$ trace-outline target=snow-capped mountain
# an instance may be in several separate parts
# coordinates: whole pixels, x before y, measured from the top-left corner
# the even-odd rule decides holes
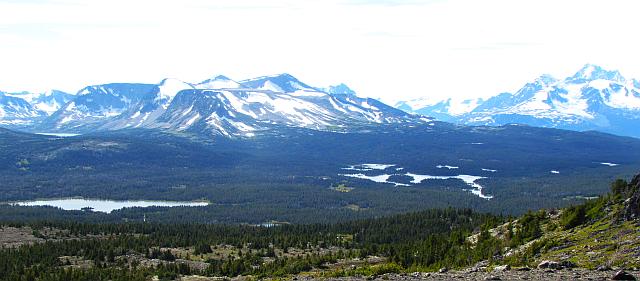
[[[324,90],[324,91],[333,95],[344,95],[355,96],[356,92],[351,89],[346,85],[343,83],[339,84],[330,86]]]
[[[316,92],[316,89],[300,81],[291,75],[286,73],[277,75],[260,77],[246,80],[239,82],[244,87],[250,89],[260,90],[264,90],[283,93],[293,93],[299,91],[307,91]]]
[[[439,120],[447,122],[451,122],[456,120],[456,118],[470,112],[484,102],[482,98],[474,99],[455,99],[451,98],[444,100],[435,100],[427,98],[414,99],[416,100],[398,102],[395,106],[400,109],[404,110],[408,112],[412,112],[423,115],[433,117]]]
[[[56,90],[50,90],[45,92],[39,93],[24,92],[16,93],[5,93],[5,95],[21,99],[29,103],[34,109],[45,112],[46,115],[50,115],[59,109],[68,102],[74,98],[74,95],[62,91]]]
[[[3,92],[0,92],[0,125],[22,125],[28,123],[32,119],[40,117],[44,115],[45,113],[35,108],[29,103],[23,99],[12,96],[7,94]]]
[[[183,81],[171,78],[167,78],[155,85],[145,94],[143,98],[136,103],[130,105],[120,114],[114,117],[101,119],[96,125],[98,129],[111,130],[117,129],[145,127],[154,127],[159,117],[163,115],[170,106],[177,94],[182,91],[195,89],[194,85]]]
[[[288,74],[281,74],[236,82],[224,76],[220,76],[195,84],[188,83],[174,79],[165,79],[157,84],[112,84],[89,86],[80,91],[77,97],[33,128],[34,131],[85,132],[131,128],[158,128],[173,131],[180,131],[231,136],[253,136],[258,132],[278,126],[300,127],[323,130],[344,130],[354,125],[374,123],[384,123],[429,122],[431,119],[401,111],[376,100],[343,94],[348,88],[344,84],[340,93],[331,94],[308,85]]]
[[[111,84],[88,86],[78,92],[75,99],[65,105],[42,122],[35,127],[39,129],[50,130],[55,130],[63,128],[83,128],[87,127],[92,128],[103,121],[113,117],[116,117],[125,112],[131,107],[136,105],[143,100],[152,100],[157,97],[162,99],[162,95],[152,95],[152,90],[157,85],[147,84],[117,83]]]
[[[209,79],[208,79],[197,84],[196,87],[200,89],[233,89],[242,88],[241,84],[223,75],[219,75],[213,78]]]
[[[518,123],[536,126],[578,130],[597,130],[622,135],[640,137],[640,83],[634,79],[628,80],[617,71],[609,71],[595,65],[587,64],[574,75],[563,79],[557,79],[549,75],[543,75],[523,87],[514,93],[505,93],[495,96],[468,108],[460,114],[436,106],[411,106],[411,102],[397,104],[399,108],[435,117],[443,120],[470,125],[501,125],[511,123]]]
[[[46,117],[56,111],[73,98],[73,95],[57,90],[51,90],[43,93],[32,93],[28,92],[10,93],[0,92],[0,124],[9,125],[27,125],[33,123],[35,120]]]

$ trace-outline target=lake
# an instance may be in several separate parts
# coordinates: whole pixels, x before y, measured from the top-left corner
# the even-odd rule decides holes
[[[37,133],[35,134],[47,136],[66,137],[71,137],[78,136],[81,134],[69,133]]]
[[[91,207],[95,211],[110,213],[111,211],[128,207],[148,207],[152,206],[167,207],[187,206],[191,207],[198,206],[205,206],[209,204],[208,202],[190,202],[168,201],[120,201],[108,200],[90,199],[71,198],[67,199],[51,199],[16,202],[10,203],[14,205],[25,206],[49,206],[58,207],[67,210],[80,210],[86,207]]]

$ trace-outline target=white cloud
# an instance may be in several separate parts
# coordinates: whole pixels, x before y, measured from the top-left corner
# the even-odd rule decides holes
[[[165,77],[176,77],[189,81],[198,81],[217,74],[224,74],[236,79],[275,73],[288,72],[313,85],[321,86],[344,81],[362,95],[382,98],[387,101],[425,96],[486,96],[516,89],[544,72],[558,76],[569,75],[587,62],[619,69],[627,76],[640,78],[639,40],[636,34],[635,12],[638,6],[635,1],[545,0],[489,0],[371,1],[349,0],[318,1],[192,0],[181,1],[121,0],[104,1],[86,0],[32,1],[0,1],[0,90],[40,90],[51,87],[74,91],[88,84],[122,81],[156,82]]]

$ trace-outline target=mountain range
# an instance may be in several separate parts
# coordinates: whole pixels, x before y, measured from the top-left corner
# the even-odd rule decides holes
[[[544,75],[525,85],[514,93],[503,93],[485,100],[481,99],[461,99],[431,100],[424,98],[399,102],[395,106],[408,112],[426,115],[444,121],[468,125],[501,125],[513,123],[525,124],[533,126],[556,128],[582,131],[595,130],[626,136],[640,137],[640,82],[635,79],[627,79],[617,71],[607,70],[597,65],[587,64],[572,76],[559,80],[549,75]]]
[[[116,83],[88,86],[73,95],[57,91],[52,91],[39,95],[27,93],[13,94],[0,92],[0,116],[2,125],[27,131],[81,133],[132,128],[153,128],[177,132],[203,133],[212,135],[239,136],[251,137],[274,126],[284,126],[328,130],[346,130],[362,124],[379,123],[427,123],[432,119],[399,110],[374,99],[357,97],[353,91],[343,84],[324,89],[312,87],[287,74],[282,74],[249,79],[238,82],[221,75],[195,84],[173,79],[165,79],[157,84],[127,83]]]
[[[427,97],[398,103],[393,107],[374,99],[360,97],[344,83],[326,88],[313,87],[288,74],[271,75],[238,81],[219,75],[195,84],[169,78],[155,84],[133,83],[115,83],[87,86],[75,94],[54,90],[37,94],[25,92],[19,93],[0,92],[0,126],[32,132],[71,133],[84,133],[132,128],[142,128],[210,135],[251,137],[276,126],[285,126],[320,130],[345,131],[369,124],[394,123],[428,123],[436,120],[465,125],[499,126],[509,124],[517,124],[582,131],[594,130],[626,136],[640,137],[640,82],[635,79],[627,79],[617,71],[606,70],[597,65],[587,64],[572,76],[559,80],[549,75],[542,75],[514,93],[503,93],[487,99],[459,99],[433,100]]]

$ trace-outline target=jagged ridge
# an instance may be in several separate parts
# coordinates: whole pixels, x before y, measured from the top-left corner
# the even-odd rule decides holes
[[[435,117],[441,120],[470,125],[502,125],[512,123],[519,123],[537,126],[576,130],[598,130],[623,135],[640,137],[640,127],[636,125],[640,120],[640,83],[634,79],[626,79],[617,71],[610,71],[595,65],[587,64],[572,76],[561,80],[548,75],[543,75],[514,93],[503,93],[488,99],[431,101],[423,99],[397,103],[396,108]]]

